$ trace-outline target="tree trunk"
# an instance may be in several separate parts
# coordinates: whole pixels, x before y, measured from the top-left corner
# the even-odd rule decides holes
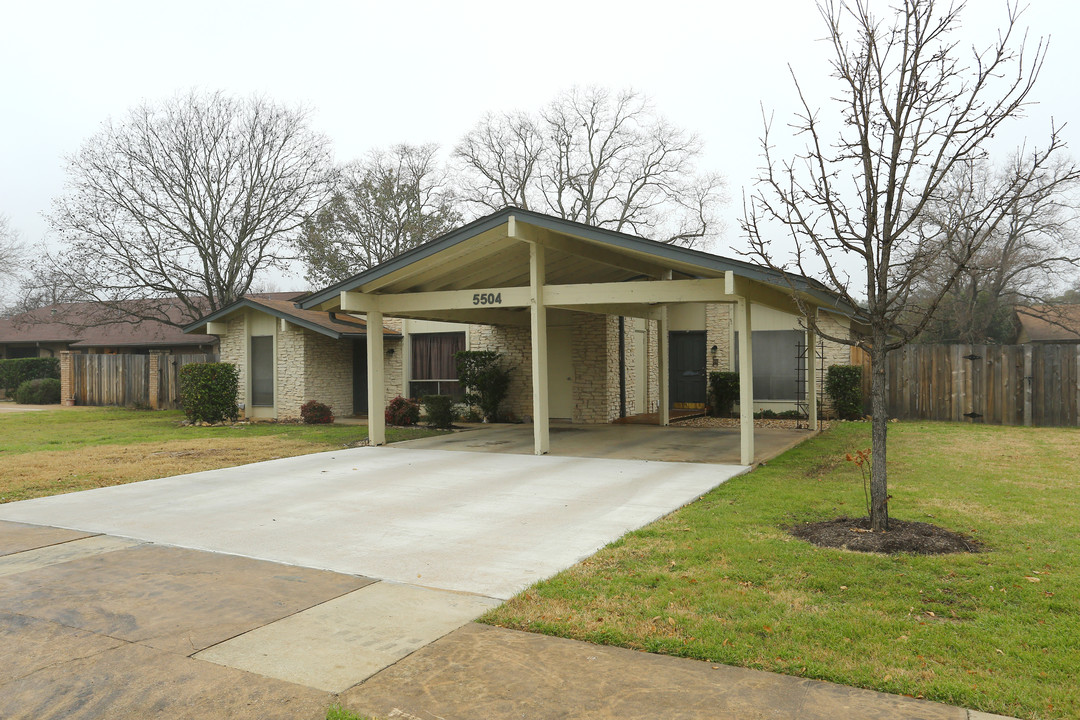
[[[888,424],[888,416],[886,386],[886,353],[884,349],[886,338],[884,334],[875,333],[871,354],[872,451],[870,492],[871,496],[871,529],[876,532],[885,532],[888,528],[886,445]]]

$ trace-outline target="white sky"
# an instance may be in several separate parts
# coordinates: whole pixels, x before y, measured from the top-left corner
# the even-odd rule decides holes
[[[731,200],[724,209],[726,233],[711,249],[724,255],[743,244],[738,232],[742,190],[750,184],[757,168],[762,105],[786,121],[794,107],[788,62],[819,104],[826,105],[829,92],[823,26],[811,0],[613,2],[371,2],[191,0],[166,4],[145,1],[3,0],[0,9],[0,208],[29,245],[47,238],[43,214],[64,186],[64,160],[109,117],[119,118],[142,100],[156,100],[193,87],[245,94],[256,92],[313,108],[312,126],[333,140],[337,161],[348,161],[373,148],[400,142],[436,142],[448,150],[487,110],[535,109],[572,84],[632,87],[646,93],[671,121],[702,136],[707,146],[702,166],[726,176]],[[1080,67],[1080,4],[1067,0],[1032,0],[1021,22],[1034,38],[1051,35],[1050,55],[1035,95],[1040,104],[1013,127],[1003,144],[1015,146],[1026,136],[1043,143],[1051,119],[1080,122],[1080,99],[1074,75]],[[969,0],[964,32],[985,46],[1005,20],[1006,0]],[[305,286],[300,276],[274,282],[288,288]],[[1076,126],[1064,134],[1076,139]]]

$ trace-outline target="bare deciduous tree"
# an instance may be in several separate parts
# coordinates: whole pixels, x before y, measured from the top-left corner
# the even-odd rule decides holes
[[[374,266],[452,229],[461,219],[448,188],[446,173],[439,165],[436,145],[413,146],[401,144],[384,151],[373,151],[365,159],[346,166],[339,175],[338,185],[329,202],[306,222],[297,243],[300,256],[306,265],[308,280],[314,283],[332,284]]]
[[[1010,207],[1030,199],[1064,142],[1053,128],[1047,145],[1019,155],[1013,174],[961,207],[948,222],[934,222],[928,208],[948,198],[948,179],[963,165],[984,158],[988,142],[1007,119],[1021,115],[1042,66],[1046,47],[1040,42],[1032,53],[1015,37],[1018,12],[1009,6],[1006,26],[986,49],[971,48],[968,56],[951,35],[959,24],[963,3],[943,7],[933,0],[900,0],[884,22],[871,12],[868,1],[828,2],[818,3],[833,48],[832,73],[840,88],[834,99],[840,113],[833,117],[814,108],[795,78],[802,109],[792,129],[805,140],[805,149],[783,163],[777,161],[767,121],[763,139],[764,169],[752,196],[746,200],[742,226],[749,239],[751,256],[773,267],[818,276],[847,302],[863,306],[870,337],[854,339],[823,331],[809,314],[808,321],[827,339],[861,346],[871,356],[873,433],[871,524],[875,532],[888,529],[887,453],[886,356],[920,332],[969,264],[1008,221]],[[792,259],[776,257],[765,226],[780,225],[795,245]],[[922,297],[916,291],[920,277],[932,268],[941,274],[937,290]]]
[[[183,325],[242,296],[260,271],[282,265],[287,259],[287,242],[300,228],[306,216],[317,209],[329,190],[330,155],[326,139],[310,130],[305,113],[261,98],[237,99],[219,92],[207,94],[192,92],[156,105],[139,105],[120,123],[109,122],[69,160],[67,192],[55,202],[49,221],[65,247],[54,263],[56,272],[81,300],[97,301],[132,320],[151,319]],[[178,300],[184,309],[181,318],[167,312]]]
[[[945,248],[942,267],[932,268],[917,281],[916,297],[931,298],[954,267],[961,270],[919,340],[945,342],[1008,342],[1015,331],[1011,316],[1016,305],[1044,305],[1060,288],[1061,279],[1075,273],[1080,261],[1080,236],[1077,232],[1076,186],[1080,185],[1080,170],[1070,159],[1060,158],[1037,171],[1027,191],[1006,208],[1004,220],[965,264],[957,254],[971,243],[963,242],[956,248]],[[995,170],[986,162],[970,161],[958,165],[943,185],[942,198],[928,205],[928,221],[944,226],[955,226],[969,207],[997,194],[1002,186],[1012,183],[1015,175],[1026,170],[1021,156],[1014,157],[1006,167]]]
[[[718,231],[713,212],[722,198],[722,181],[718,175],[698,173],[695,165],[701,153],[700,139],[669,123],[653,111],[647,99],[632,91],[613,93],[601,87],[566,91],[537,114],[513,113],[487,115],[459,144],[453,153],[461,169],[461,197],[465,202],[488,211],[514,206],[557,215],[562,218],[688,246],[701,244]]]
[[[24,268],[25,256],[25,249],[19,240],[18,233],[11,225],[6,216],[0,215],[0,303],[9,301],[14,295]]]

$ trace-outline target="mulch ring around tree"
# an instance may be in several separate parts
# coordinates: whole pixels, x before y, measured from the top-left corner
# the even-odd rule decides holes
[[[977,541],[954,532],[928,523],[890,519],[888,532],[872,532],[869,517],[855,518],[842,517],[833,520],[805,523],[788,529],[794,536],[819,546],[844,549],[852,551],[888,554],[907,553],[925,555],[980,552],[984,549]]]

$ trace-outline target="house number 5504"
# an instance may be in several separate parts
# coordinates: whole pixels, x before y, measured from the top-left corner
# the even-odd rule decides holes
[[[472,297],[472,305],[494,305],[502,303],[501,292],[499,293],[475,293]]]

